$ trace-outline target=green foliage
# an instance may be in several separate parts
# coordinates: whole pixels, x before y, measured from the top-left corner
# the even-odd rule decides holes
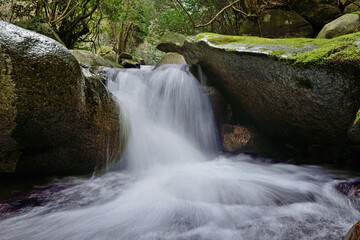
[[[360,120],[360,109],[357,114],[356,118],[354,122],[354,125],[358,123]]]
[[[160,36],[168,32],[175,32],[187,35],[195,34],[195,31],[192,26],[187,15],[186,14],[182,9],[173,9],[159,14],[159,15],[156,22],[156,26],[155,30]]]

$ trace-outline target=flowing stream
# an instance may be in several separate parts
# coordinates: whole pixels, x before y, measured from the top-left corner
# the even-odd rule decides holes
[[[302,167],[283,164],[269,164],[244,154],[229,158],[219,155],[219,143],[209,100],[196,79],[190,74],[186,65],[169,65],[153,70],[118,70],[112,73],[108,83],[109,89],[116,97],[125,115],[129,120],[130,133],[128,146],[121,160],[112,170],[105,174],[88,179],[76,179],[74,185],[55,193],[47,204],[3,216],[0,220],[0,239],[55,240],[65,239],[84,240],[95,239],[106,240],[199,240],[304,239],[340,239],[360,217],[359,213],[348,198],[333,188],[338,182],[326,171],[318,167],[306,166]]]

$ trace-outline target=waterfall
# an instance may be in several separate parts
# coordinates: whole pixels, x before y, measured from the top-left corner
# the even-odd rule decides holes
[[[0,238],[6,240],[26,239],[30,240],[61,239],[86,240],[90,239],[149,240],[203,240],[298,239],[340,239],[360,217],[359,213],[348,199],[334,188],[338,183],[331,174],[319,167],[281,164],[268,164],[250,156],[243,154],[229,158],[219,155],[219,143],[209,101],[196,79],[190,74],[186,65],[169,65],[153,70],[114,70],[108,82],[108,88],[113,93],[130,123],[130,134],[128,146],[122,158],[114,168],[106,174],[85,180],[77,179],[75,185],[60,191],[53,195],[51,201],[44,206],[27,209],[0,218]]]
[[[108,88],[117,98],[128,119],[131,119],[131,134],[128,146],[123,158],[129,170],[140,171],[159,165],[203,161],[209,159],[210,155],[215,156],[219,151],[219,145],[214,120],[211,109],[210,101],[193,75],[189,73],[187,65],[169,65],[153,71],[149,70],[138,71],[134,70],[119,71],[114,80],[108,82]]]

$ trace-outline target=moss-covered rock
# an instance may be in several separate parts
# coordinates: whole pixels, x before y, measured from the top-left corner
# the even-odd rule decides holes
[[[325,25],[318,35],[317,38],[332,38],[360,31],[360,16],[357,14],[346,14]]]
[[[213,83],[225,90],[233,105],[233,111],[246,116],[257,126],[272,137],[287,143],[293,143],[297,146],[324,145],[331,145],[347,141],[347,131],[354,118],[360,104],[360,83],[359,79],[360,71],[360,34],[353,34],[329,40],[305,39],[269,39],[253,37],[227,36],[212,34],[200,34],[187,39],[182,48],[182,53],[189,64],[200,64],[207,73]]]
[[[122,67],[127,68],[140,68],[140,63],[133,61],[135,60],[126,59],[122,59],[120,60],[121,62]]]
[[[97,54],[95,54],[89,51],[83,50],[71,50],[71,52],[75,57],[80,64],[81,66],[89,68],[94,67],[104,66],[107,67],[121,68],[121,65],[109,60],[105,60],[104,58]]]
[[[273,38],[279,38],[302,37],[308,37],[312,36],[313,32],[312,26],[303,18],[295,12],[291,11],[287,11],[279,9],[273,9],[261,13],[260,15],[248,18],[241,26],[240,31],[240,35],[253,36],[259,36]]]
[[[104,58],[105,61],[110,61],[116,63],[117,59],[116,57],[116,53],[111,47],[107,46],[100,46],[96,52],[96,54],[97,54]]]
[[[18,160],[10,171],[4,170],[6,166],[0,160],[0,172],[56,174],[83,174],[102,169],[117,160],[126,142],[124,135],[123,121],[118,107],[111,95],[99,79],[83,75],[79,64],[71,53],[59,43],[51,39],[33,32],[20,28],[8,23],[0,21],[0,45],[2,50],[11,61],[12,71],[6,78],[8,93],[17,97],[10,96],[9,106],[16,105],[16,112],[15,125],[11,122],[7,131],[11,133],[11,138],[16,141],[15,145],[10,151],[18,156]],[[1,149],[1,156],[10,149]],[[11,110],[9,116],[15,115]],[[16,101],[14,105],[12,101]]]
[[[157,49],[164,52],[175,52],[180,53],[181,49],[181,47],[183,44],[186,38],[186,36],[176,33],[167,33],[169,34],[165,34],[160,40],[160,43],[158,44]]]

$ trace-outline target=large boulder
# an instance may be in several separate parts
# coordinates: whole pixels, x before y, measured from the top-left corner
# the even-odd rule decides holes
[[[90,75],[84,76],[79,64],[71,53],[59,43],[47,37],[2,21],[0,21],[0,44],[2,51],[0,55],[1,77],[0,84],[5,87],[0,87],[0,119],[1,123],[0,148],[0,173],[53,174],[86,174],[108,167],[118,159],[126,143],[125,131],[120,110],[114,99],[99,79]]]
[[[317,38],[332,38],[360,31],[360,16],[357,14],[346,14],[335,20],[325,25],[318,35]]]
[[[287,11],[279,9],[273,9],[263,12],[258,16],[250,17],[241,25],[240,30],[240,35],[253,36],[258,36],[274,38],[306,37],[311,37],[313,33],[313,29],[310,23],[309,23],[297,13],[292,11]]]
[[[182,53],[189,64],[200,64],[215,85],[221,86],[225,91],[233,104],[232,110],[240,115],[245,115],[251,119],[253,123],[273,138],[279,139],[285,143],[295,143],[295,146],[326,145],[336,145],[341,142],[347,142],[347,130],[352,123],[360,104],[360,83],[359,79],[360,71],[360,33],[328,40],[308,39],[265,39],[252,37],[228,36],[204,33],[190,38],[183,44]]]
[[[311,23],[315,31],[319,31],[325,24],[331,21],[337,17],[341,15],[341,11],[338,7],[338,0],[290,0],[291,8],[305,18],[309,22]]]
[[[167,33],[160,39],[160,43],[157,45],[157,49],[164,52],[176,52],[180,53],[181,49],[181,47],[183,44],[186,38],[184,35],[176,33]]]
[[[99,55],[86,50],[70,50],[80,64],[81,66],[89,68],[102,66],[107,67],[121,68],[122,66],[108,59],[106,60],[102,57]]]

